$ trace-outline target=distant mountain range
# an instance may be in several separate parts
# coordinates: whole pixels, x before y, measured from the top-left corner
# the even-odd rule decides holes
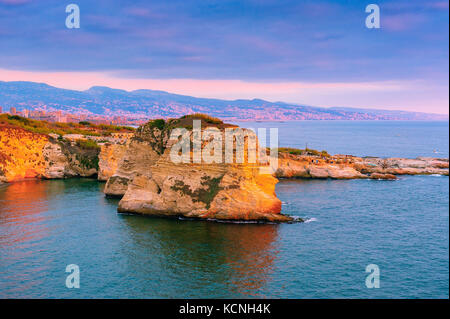
[[[448,120],[448,115],[433,114],[414,112],[348,108],[344,107],[335,107],[327,108],[280,102],[270,102],[259,99],[247,100],[243,99],[235,100],[225,100],[194,97],[153,90],[137,90],[129,92],[124,90],[96,86],[84,91],[80,91],[57,88],[42,83],[28,82],[6,82],[0,81],[0,105],[5,111],[14,106],[19,111],[24,109],[53,111],[60,110],[76,114],[93,114],[113,116],[114,115],[138,118],[175,117],[195,112],[199,112],[230,120]]]

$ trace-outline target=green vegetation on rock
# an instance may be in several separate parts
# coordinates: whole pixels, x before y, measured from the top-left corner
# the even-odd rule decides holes
[[[206,114],[200,113],[193,113],[195,114],[186,115],[181,117],[180,119],[187,119],[187,118],[204,120],[206,123],[215,124],[223,124],[223,121],[218,118],[213,117]]]
[[[206,208],[209,209],[211,203],[215,197],[221,189],[219,185],[224,175],[215,178],[208,176],[203,176],[201,179],[201,185],[206,187],[204,188],[199,188],[194,191],[190,190],[192,189],[182,181],[178,180],[175,183],[171,188],[172,190],[181,192],[183,194],[191,197],[193,202],[202,202],[206,204]]]
[[[83,121],[76,123],[71,122],[67,123],[51,122],[35,120],[26,118],[16,115],[0,114],[0,124],[4,124],[19,127],[31,132],[49,135],[47,134],[54,133],[59,135],[72,134],[77,134],[95,136],[104,136],[111,135],[111,133],[122,132],[133,132],[136,130],[131,127],[102,124],[93,124],[89,122]]]
[[[164,119],[156,119],[154,120],[153,120],[148,123],[150,128],[157,128],[161,130],[163,130],[166,124]]]
[[[306,148],[307,149],[288,148],[282,147],[277,150],[281,153],[288,153],[294,155],[310,155],[315,156],[330,157],[330,154],[326,151],[324,150],[320,151],[312,149]]]
[[[100,147],[95,141],[91,140],[77,140],[76,143],[77,146],[83,149],[87,150],[91,150],[100,149]]]

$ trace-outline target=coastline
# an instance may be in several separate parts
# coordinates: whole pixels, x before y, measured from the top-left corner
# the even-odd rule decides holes
[[[293,222],[292,218],[282,214],[280,201],[275,193],[275,185],[279,179],[360,179],[393,180],[402,175],[449,175],[449,160],[444,158],[419,157],[415,159],[401,158],[363,157],[348,155],[331,155],[324,151],[320,152],[308,149],[279,148],[277,170],[271,175],[260,175],[257,166],[246,164],[173,164],[169,159],[168,136],[174,126],[192,127],[191,119],[187,117],[182,120],[154,120],[141,127],[133,134],[128,133],[112,136],[39,134],[11,126],[0,126],[0,154],[4,154],[0,166],[0,182],[12,182],[31,178],[46,179],[62,179],[74,177],[90,177],[105,182],[105,196],[120,198],[118,212],[211,220],[242,221]],[[227,127],[222,121],[217,120],[218,127]],[[213,124],[204,122],[205,127]],[[13,163],[7,159],[15,158]]]

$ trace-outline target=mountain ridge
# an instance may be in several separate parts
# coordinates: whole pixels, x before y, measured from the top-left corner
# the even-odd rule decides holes
[[[52,111],[59,110],[76,114],[92,114],[112,116],[122,116],[138,118],[177,117],[185,114],[199,112],[226,119],[241,120],[380,120],[448,120],[448,115],[405,111],[340,107],[320,107],[284,102],[272,102],[256,98],[250,99],[225,100],[221,99],[193,97],[159,90],[141,89],[130,91],[102,86],[93,86],[87,90],[81,91],[59,88],[43,83],[24,81],[0,81],[0,105],[5,110],[10,107],[15,107],[19,110],[27,109]]]

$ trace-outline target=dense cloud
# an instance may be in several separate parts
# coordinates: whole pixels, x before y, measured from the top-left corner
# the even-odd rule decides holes
[[[367,81],[413,79],[433,79],[440,82],[447,77],[448,63],[448,2],[396,1],[377,1],[381,8],[381,30],[365,29],[365,4],[358,1],[208,1],[173,0],[169,1],[72,1],[79,5],[81,13],[81,29],[69,29],[65,27],[65,1],[0,0],[0,69],[44,71],[115,71],[124,77],[157,78],[236,79],[252,81]]]

